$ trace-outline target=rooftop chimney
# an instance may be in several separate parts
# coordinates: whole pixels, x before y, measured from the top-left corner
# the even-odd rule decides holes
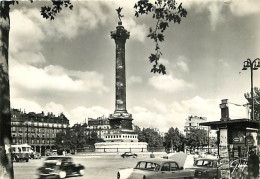
[[[221,102],[220,106],[221,110],[221,119],[219,120],[223,121],[227,121],[230,120],[229,115],[228,100],[229,99],[222,99]]]

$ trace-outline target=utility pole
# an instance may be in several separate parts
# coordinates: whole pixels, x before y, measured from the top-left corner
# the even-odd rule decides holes
[[[208,125],[208,155],[209,153],[210,139],[209,141],[210,137],[209,139],[209,133],[210,127]]]

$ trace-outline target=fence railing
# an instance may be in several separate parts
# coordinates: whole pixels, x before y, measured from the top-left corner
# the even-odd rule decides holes
[[[165,152],[165,148],[163,147],[156,147],[140,148],[129,147],[121,148],[109,148],[103,147],[105,148],[98,148],[96,149],[93,147],[89,148],[83,148],[77,149],[77,153],[83,153],[100,152]]]

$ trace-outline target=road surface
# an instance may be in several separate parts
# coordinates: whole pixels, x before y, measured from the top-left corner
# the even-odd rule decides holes
[[[120,155],[100,156],[89,156],[80,155],[76,156],[72,156],[75,163],[81,164],[85,166],[84,176],[74,177],[70,177],[70,179],[116,179],[116,175],[118,170],[126,168],[132,168],[136,165],[137,161],[150,158],[149,157],[149,155],[143,156],[139,156],[136,158],[121,158]],[[45,159],[46,158],[41,158],[43,159],[33,159],[28,162],[14,162],[14,173],[15,179],[37,179],[38,177],[37,172],[37,168],[39,168],[43,163]],[[193,157],[192,156],[188,156],[185,165],[186,166],[192,165],[193,161]]]

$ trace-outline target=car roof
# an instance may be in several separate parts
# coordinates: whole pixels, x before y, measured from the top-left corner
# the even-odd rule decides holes
[[[168,159],[156,158],[151,158],[153,159],[142,160],[138,162],[150,162],[155,163],[161,165],[167,162],[176,162],[176,161]]]
[[[218,161],[218,159],[210,158],[200,158],[195,160],[201,160],[214,161]]]

